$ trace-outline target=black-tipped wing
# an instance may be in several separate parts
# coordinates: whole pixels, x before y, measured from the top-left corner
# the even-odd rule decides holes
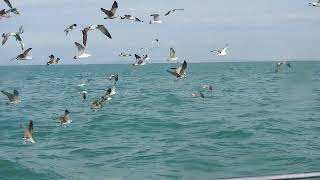
[[[13,8],[9,0],[4,0],[5,3],[11,8]]]
[[[138,59],[142,59],[141,58],[139,55],[135,54],[135,57],[138,61]]]
[[[29,48],[23,52],[23,55],[27,56],[28,54],[32,49],[33,48]]]
[[[87,29],[83,29],[85,30],[82,30],[83,38],[83,42],[84,46],[86,46],[87,40],[87,31],[88,33]]]
[[[101,8],[101,11],[107,15],[108,17],[112,17],[113,15],[114,14],[110,11],[103,8]]]
[[[0,91],[5,95],[6,95],[9,100],[12,100],[14,96],[13,94],[5,91]]]
[[[171,12],[171,10],[169,11],[168,12],[164,14],[164,16],[168,16]]]
[[[4,45],[9,38],[10,37],[10,33],[6,33],[5,35],[4,33],[4,38],[2,42],[2,45]]]
[[[117,1],[114,1],[114,2],[111,9],[112,14],[115,15],[116,13],[117,7],[118,9],[118,5]]]
[[[84,52],[85,48],[85,47],[80,44],[81,43],[75,42],[75,44],[79,52],[80,53]]]
[[[33,121],[30,121],[28,129],[31,134],[33,131]]]
[[[98,25],[97,28],[98,29],[104,34],[111,39],[112,39],[112,37],[108,30],[107,29],[104,25]]]
[[[176,69],[176,73],[180,75],[181,76],[184,74],[187,68],[187,64],[185,60],[182,65],[181,65]]]

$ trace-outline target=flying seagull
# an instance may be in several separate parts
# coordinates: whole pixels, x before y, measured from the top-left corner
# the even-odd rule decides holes
[[[119,55],[121,57],[128,57],[132,55],[130,54],[126,54],[121,52]]]
[[[134,20],[132,21],[141,22],[145,22],[136,17],[131,15],[123,15],[125,16],[120,16],[121,19]]]
[[[24,50],[24,43],[23,43],[20,35],[24,32],[23,29],[22,25],[21,27],[20,25],[18,32],[13,32],[3,33],[2,35],[3,39],[2,44],[3,45],[6,43],[10,36],[12,36],[16,38],[16,41],[19,41],[20,45],[22,50]]]
[[[108,30],[107,29],[104,25],[92,25],[90,26],[89,26],[85,28],[82,30],[83,38],[83,42],[84,46],[86,46],[87,40],[87,35],[88,31],[91,31],[97,29],[99,30],[105,35],[111,39],[112,39],[112,37]]]
[[[9,61],[11,61],[16,59],[17,60],[31,60],[32,58],[31,54],[30,56],[30,50],[31,52],[32,48],[29,48],[26,50],[21,54],[20,54],[14,58]]]
[[[226,45],[223,49],[219,50],[211,50],[211,52],[217,52],[218,54],[216,55],[220,56],[224,56],[228,54],[227,53],[226,51],[228,47],[228,44],[226,44]]]
[[[158,14],[151,14],[153,15],[149,15],[153,17],[153,18],[154,19],[150,20],[150,24],[158,24],[162,23],[161,18],[160,20],[160,15]]]
[[[168,59],[166,60],[170,61],[174,61],[178,60],[178,57],[176,57],[176,53],[174,49],[172,48],[170,48],[170,54]]]
[[[69,32],[74,30],[77,26],[77,24],[73,24],[71,25],[64,30],[64,32],[66,33],[66,37],[67,36]]]
[[[275,73],[278,73],[284,65],[285,65],[290,68],[291,68],[291,64],[289,62],[283,61],[281,62],[279,62],[276,64]]]
[[[23,141],[24,139],[24,144],[26,144],[28,142],[35,143],[35,141],[33,139],[33,134],[32,136],[33,132],[33,121],[30,121],[28,128],[25,128],[24,132]]]
[[[176,11],[184,11],[184,9],[171,9],[173,10],[169,10],[166,14],[165,12],[164,16],[168,16],[170,14],[174,13]]]
[[[7,97],[9,101],[9,102],[6,103],[9,104],[16,104],[20,102],[19,96],[19,92],[18,91],[14,89],[13,92],[14,93],[10,93],[5,91],[1,91],[6,97],[7,95]]]
[[[119,15],[118,16],[116,12],[118,8],[118,4],[117,1],[114,1],[114,2],[111,9],[109,10],[105,10],[107,9],[101,8],[101,10],[104,14],[105,12],[106,17],[103,19],[113,19],[118,17]]]
[[[141,57],[139,55],[135,54],[136,62],[132,65],[136,66],[141,65],[145,65],[146,64],[145,61],[146,59],[147,61],[148,57],[149,56],[145,55]]]
[[[179,64],[178,68],[171,68],[171,69],[176,71],[170,71],[168,70],[166,71],[177,77],[178,78],[182,78],[186,77],[187,62],[185,61],[180,65]]]
[[[309,3],[310,6],[316,7],[320,7],[320,0],[319,0],[316,2]]]
[[[78,55],[74,56],[74,59],[78,59],[90,57],[91,55],[85,52],[85,46],[83,46],[77,42],[75,42],[75,44],[78,50]]]
[[[55,59],[54,55],[51,54],[49,57],[49,62],[48,60],[47,65],[58,64],[59,64],[60,58],[57,58]]]

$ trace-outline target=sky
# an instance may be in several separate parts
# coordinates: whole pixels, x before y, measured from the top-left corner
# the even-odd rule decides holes
[[[139,53],[140,48],[146,49],[139,54],[147,54],[151,57],[150,62],[165,62],[169,55],[169,48],[173,46],[180,60],[186,60],[190,62],[250,61],[274,61],[286,59],[291,60],[320,60],[320,8],[308,6],[309,0],[190,0],[118,0],[118,15],[131,14],[147,22],[151,19],[150,14],[158,13],[162,15],[172,8],[182,8],[186,9],[162,18],[163,24],[155,24],[141,23],[117,19],[111,20],[105,20],[100,8],[111,9],[113,0],[33,0],[25,1],[11,0],[11,4],[19,10],[22,15],[0,20],[0,32],[16,32],[21,24],[25,28],[22,38],[27,48],[32,47],[33,60],[26,62],[8,61],[22,52],[18,43],[12,38],[4,45],[0,47],[0,65],[17,65],[47,64],[49,54],[53,54],[62,59],[61,64],[98,64],[121,63],[134,63],[134,58],[121,58],[117,55],[122,52],[129,53]],[[77,52],[74,42],[82,42],[82,35],[80,30],[91,24],[102,24],[106,26],[113,38],[109,39],[98,31],[89,33],[88,37],[87,50],[93,56],[80,62],[73,59]],[[229,44],[228,55],[223,57],[219,57],[211,53],[210,50],[223,48],[225,44]],[[78,24],[78,28],[66,37],[63,29],[74,23]],[[0,9],[7,8],[6,3],[0,1]],[[151,43],[156,37],[161,41],[156,45]]]

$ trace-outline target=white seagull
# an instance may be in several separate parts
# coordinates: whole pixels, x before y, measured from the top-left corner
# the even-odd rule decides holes
[[[26,50],[21,54],[20,54],[14,58],[9,61],[11,61],[16,59],[17,60],[31,60],[32,58],[30,51],[33,49],[31,48],[29,48]]]
[[[158,24],[162,23],[161,18],[160,20],[160,15],[158,14],[151,14],[153,15],[149,15],[153,17],[153,18],[154,19],[150,20],[150,24]]]
[[[226,44],[226,46],[221,50],[211,50],[211,52],[217,52],[218,54],[216,55],[220,56],[224,56],[228,54],[227,53],[226,51],[228,47],[228,44]]]
[[[168,16],[170,14],[174,13],[176,11],[184,11],[184,9],[171,9],[173,10],[169,10],[166,14],[165,12],[164,16]]]
[[[23,29],[23,28],[21,25],[18,31],[19,32],[13,32],[3,33],[2,35],[3,39],[2,44],[3,45],[6,43],[10,36],[12,36],[16,38],[16,41],[19,41],[20,45],[22,50],[24,50],[24,43],[23,43],[20,35],[24,32]]]
[[[118,17],[119,15],[118,16],[116,12],[118,8],[118,4],[117,1],[114,1],[114,2],[111,9],[109,10],[107,10],[103,8],[101,8],[101,11],[108,17],[103,18],[106,19],[113,19]]]
[[[174,49],[172,48],[170,48],[170,54],[168,59],[166,60],[170,61],[174,61],[178,60],[178,57],[176,57],[176,53]]]
[[[66,37],[67,36],[69,32],[74,30],[77,26],[77,24],[73,24],[71,25],[64,30],[64,32],[66,33]]]
[[[179,65],[178,68],[171,68],[171,69],[176,71],[170,71],[168,70],[166,71],[173,75],[177,78],[185,78],[186,76],[187,62],[185,61],[184,60],[183,64]]]
[[[57,58],[55,59],[54,55],[51,54],[49,57],[49,62],[48,60],[47,65],[57,64],[61,63],[59,62],[60,60],[60,58]]]
[[[87,35],[88,31],[91,31],[97,29],[99,30],[105,35],[111,39],[112,39],[111,35],[107,29],[104,25],[92,25],[87,27],[86,27],[82,30],[83,38],[83,42],[84,46],[86,46],[87,40]]]
[[[309,3],[310,6],[316,7],[320,7],[320,0],[319,0],[316,2]]]
[[[90,54],[86,53],[85,48],[85,46],[83,46],[77,42],[75,42],[75,44],[78,50],[78,55],[73,57],[75,58],[73,59],[78,59],[87,58],[91,56]]]

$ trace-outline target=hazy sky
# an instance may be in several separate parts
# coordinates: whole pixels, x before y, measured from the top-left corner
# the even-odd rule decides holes
[[[163,24],[155,24],[139,23],[117,19],[113,20],[104,20],[104,14],[99,10],[102,7],[110,10],[113,0],[33,0],[25,1],[11,0],[12,5],[19,9],[21,15],[8,19],[0,20],[0,32],[16,32],[21,24],[25,28],[22,37],[27,47],[33,47],[32,54],[34,59],[28,62],[7,62],[21,52],[19,45],[12,37],[5,45],[0,47],[1,60],[0,64],[45,64],[50,54],[61,57],[63,64],[70,64],[79,63],[71,58],[77,53],[74,41],[82,42],[82,35],[80,31],[84,26],[95,24],[104,24],[113,36],[112,41],[99,32],[89,32],[87,48],[92,57],[83,60],[82,63],[132,63],[135,58],[121,58],[117,56],[121,52],[136,53],[140,47],[148,49],[147,53],[151,56],[151,62],[165,62],[169,52],[169,47],[174,47],[181,60],[185,59],[190,62],[209,61],[213,62],[220,61],[278,60],[284,58],[295,60],[320,60],[320,9],[308,6],[309,0],[191,0],[118,0],[119,8],[118,14],[132,14],[146,21],[150,21],[150,14],[156,13],[163,14],[173,8],[184,8],[185,10],[163,18]],[[211,48],[223,48],[227,42],[229,46],[229,54],[224,57],[217,57],[210,53]],[[63,29],[74,23],[78,23],[78,29],[72,32],[66,38]],[[158,37],[160,41],[157,49],[150,41]],[[8,8],[4,2],[0,1],[0,8]]]

